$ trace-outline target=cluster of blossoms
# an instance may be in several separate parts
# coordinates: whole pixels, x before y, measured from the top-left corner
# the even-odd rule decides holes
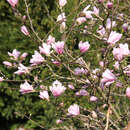
[[[87,41],[79,41],[78,45],[79,51],[81,56],[77,58],[73,58],[77,65],[78,64],[80,65],[72,70],[68,69],[72,74],[75,77],[73,78],[76,82],[79,80],[85,82],[85,85],[78,89],[78,92],[72,83],[68,84],[68,88],[63,85],[60,81],[56,80],[52,83],[52,85],[47,88],[42,86],[39,93],[39,97],[48,101],[50,101],[50,91],[54,97],[57,98],[65,93],[66,89],[69,89],[75,92],[75,95],[79,97],[82,96],[90,96],[89,100],[91,101],[89,102],[94,102],[98,101],[98,97],[94,94],[92,95],[87,91],[87,87],[93,85],[92,83],[91,85],[91,79],[96,85],[98,80],[99,85],[102,89],[103,90],[106,86],[110,86],[114,83],[117,83],[119,80],[117,76],[115,71],[106,66],[106,62],[103,58],[103,60],[99,62],[100,68],[91,69],[91,67],[88,67],[82,56],[88,52],[91,48],[91,42]],[[12,60],[12,62],[6,61],[3,62],[4,65],[8,67],[14,67],[18,69],[14,74],[21,75],[26,74],[30,74],[31,70],[37,66],[44,64],[46,65],[49,58],[51,59],[51,63],[58,65],[63,64],[59,57],[64,55],[65,54],[66,54],[65,46],[67,46],[66,41],[60,40],[62,41],[56,41],[56,38],[51,35],[49,35],[45,42],[43,42],[41,46],[38,46],[39,50],[35,50],[30,60],[30,64],[28,67],[23,65],[23,63],[22,63],[26,58],[28,54],[26,53],[21,54],[21,52],[20,52],[15,49],[14,49],[12,53],[8,52],[9,57],[10,55],[10,60]],[[96,32],[99,37],[105,44],[106,45],[113,50],[112,53],[114,58],[112,59],[116,60],[114,65],[113,65],[117,70],[121,69],[120,66],[121,62],[126,57],[130,55],[130,52],[129,47],[127,43],[122,43],[118,44],[123,35],[115,31],[113,31],[113,28],[117,26],[116,22],[111,20],[111,18],[107,18],[105,25],[99,25],[98,28]],[[81,11],[80,18],[79,15],[76,19],[76,25],[79,26],[89,20],[95,20],[95,17],[100,19],[99,13],[99,9],[95,6],[93,6],[93,10],[89,9],[92,7],[88,5]],[[59,0],[59,6],[62,12],[57,18],[57,22],[60,26],[60,33],[64,32],[66,28],[66,24],[67,20],[65,13],[62,9],[67,4],[67,0]],[[36,92],[35,86],[31,85],[31,81],[25,80],[25,82],[20,85],[20,92],[23,94],[29,93]],[[68,115],[76,116],[80,115],[80,106],[76,104],[72,104],[68,109]],[[21,31],[25,36],[29,36],[30,38],[30,32],[24,24],[22,27],[21,25]],[[123,73],[127,75],[128,76],[130,76],[130,65],[123,67]],[[12,7],[15,8],[18,3],[18,0],[7,0]],[[109,0],[106,4],[107,8],[110,9],[113,7],[113,3]],[[130,87],[127,87],[126,91],[126,95],[129,99],[130,97]],[[124,23],[123,27],[126,32],[128,26]],[[0,82],[6,80],[2,77],[0,77]],[[105,1],[101,0],[98,0],[99,3],[103,3]],[[57,124],[62,122],[61,120],[57,120]],[[93,111],[93,115],[95,114]],[[56,59],[52,59],[55,58],[56,56]]]

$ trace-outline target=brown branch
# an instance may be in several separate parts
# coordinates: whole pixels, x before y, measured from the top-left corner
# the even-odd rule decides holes
[[[39,36],[38,37],[38,33],[34,30],[33,24],[31,18],[29,14],[29,7],[26,0],[24,0],[25,3],[27,16],[29,20],[31,29],[37,38],[40,42],[43,42]]]

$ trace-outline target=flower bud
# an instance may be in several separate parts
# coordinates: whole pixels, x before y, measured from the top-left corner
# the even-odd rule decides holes
[[[25,83],[21,84],[20,87],[20,92],[23,94],[27,93],[34,92],[34,90],[32,86],[33,85],[30,85],[26,80]]]
[[[75,89],[73,85],[69,84],[68,87],[73,90]]]
[[[41,89],[45,89],[45,86],[41,85],[40,86]]]
[[[66,91],[66,87],[64,87],[60,81],[57,80],[53,82],[52,85],[51,87],[50,85],[50,91],[52,92],[53,96],[57,97],[61,95],[63,92],[64,94],[65,89]]]
[[[90,45],[87,41],[85,42],[80,41],[79,45],[78,45],[81,53],[85,53],[87,50],[88,52],[88,50],[90,46]]]
[[[24,60],[28,55],[28,53],[24,52],[26,53],[23,53],[20,57],[20,59]]]
[[[129,99],[130,97],[130,88],[129,86],[126,90],[126,95]]]
[[[63,121],[59,119],[60,120],[56,120],[56,124],[59,124],[63,122]]]
[[[0,77],[0,82],[1,82],[5,79],[3,77]]]
[[[22,21],[25,21],[26,19],[26,15],[22,16]]]
[[[39,96],[41,99],[45,99],[49,101],[49,96],[48,91],[44,91],[40,92]]]
[[[91,102],[93,102],[97,101],[98,98],[94,96],[91,96],[90,99]]]
[[[74,105],[71,105],[68,109],[69,114],[73,116],[76,116],[80,114],[80,109],[78,105],[76,104],[72,104]]]
[[[120,66],[118,61],[116,61],[114,65],[113,65],[115,69],[119,70],[119,66]]]
[[[60,33],[63,33],[64,32],[66,27],[66,23],[64,22],[63,21],[60,25]]]
[[[12,67],[12,63],[8,62],[9,61],[5,61],[2,63],[8,67]]]
[[[68,0],[59,0],[59,4],[61,8],[62,7],[66,5],[67,1]]]
[[[101,67],[104,67],[104,62],[102,61],[100,61],[99,64]]]
[[[105,109],[107,106],[107,104],[103,104],[102,108]]]
[[[122,27],[125,32],[128,31],[128,24],[126,23],[125,22],[122,26]]]
[[[107,3],[107,8],[110,9],[113,7],[113,3],[109,1]]]
[[[53,45],[51,44],[55,43],[55,37],[54,37],[50,35],[49,35],[47,40],[47,44],[49,45]]]
[[[84,17],[80,17],[76,19],[76,22],[80,25],[86,21],[86,18]]]
[[[21,32],[25,35],[28,36],[29,34],[29,33],[25,25],[24,24],[21,28]]]
[[[62,54],[64,51],[64,43],[65,45],[64,41],[59,41],[54,44],[52,44],[52,48],[59,54]]]

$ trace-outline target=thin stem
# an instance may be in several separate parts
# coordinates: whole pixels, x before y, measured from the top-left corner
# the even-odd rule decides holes
[[[29,20],[30,24],[30,26],[33,32],[37,38],[40,42],[43,42],[39,36],[38,37],[38,33],[34,30],[33,24],[31,18],[29,14],[29,7],[26,0],[24,0],[25,3],[27,16]]]

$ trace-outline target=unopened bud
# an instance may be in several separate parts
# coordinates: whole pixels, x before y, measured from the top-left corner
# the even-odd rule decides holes
[[[25,14],[22,18],[23,22],[24,21],[26,20],[26,16]]]
[[[12,63],[8,62],[9,61],[5,61],[2,63],[8,67],[12,67]]]
[[[91,96],[90,99],[91,102],[93,102],[97,101],[98,98],[94,96]]]
[[[109,9],[111,9],[113,7],[113,3],[109,1],[108,0],[107,7]]]
[[[99,64],[101,67],[104,67],[104,62],[102,61],[100,61]]]
[[[29,34],[28,30],[27,30],[26,26],[23,25],[21,28],[21,32],[25,35],[28,36]]]
[[[122,26],[122,27],[124,31],[128,31],[128,24],[126,23],[125,22]]]
[[[3,77],[0,77],[0,82],[1,82],[5,79]]]
[[[63,121],[59,119],[60,120],[56,120],[56,124],[59,124],[63,122]]]
[[[129,99],[130,97],[130,88],[129,86],[126,90],[126,95]]]

